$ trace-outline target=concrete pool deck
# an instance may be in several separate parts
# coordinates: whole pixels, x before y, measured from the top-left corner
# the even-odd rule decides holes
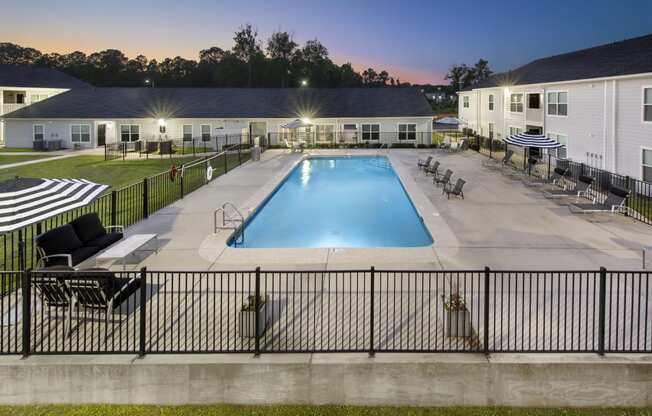
[[[161,251],[132,266],[161,270],[249,270],[256,266],[277,270],[316,270],[376,267],[390,269],[475,269],[487,266],[497,269],[595,269],[601,266],[613,269],[641,269],[641,247],[652,245],[652,227],[621,215],[601,214],[584,216],[571,214],[565,205],[543,198],[539,190],[530,188],[481,166],[486,157],[470,151],[455,155],[430,149],[394,149],[386,153],[435,241],[432,246],[417,248],[392,248],[244,249],[225,246],[232,230],[213,231],[213,212],[226,201],[232,202],[247,216],[267,197],[300,159],[308,153],[323,155],[376,155],[377,150],[316,150],[300,154],[279,150],[270,150],[264,153],[260,162],[248,162],[130,228],[127,233],[157,233],[161,242]],[[454,170],[453,180],[460,176],[466,180],[465,193],[466,199],[452,198],[448,200],[416,166],[416,160],[432,154],[441,162],[441,168]]]

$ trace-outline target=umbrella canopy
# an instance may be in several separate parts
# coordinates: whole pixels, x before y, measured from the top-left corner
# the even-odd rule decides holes
[[[458,118],[454,117],[446,117],[435,121],[436,124],[457,125],[462,124],[466,124],[464,121]]]
[[[53,179],[18,178],[0,182],[0,233],[9,232],[54,216],[70,210],[84,206],[94,201],[109,186],[94,183],[83,179]]]
[[[303,127],[308,127],[313,126],[313,124],[309,122],[307,122],[301,119],[295,119],[293,121],[283,125],[281,125],[282,128],[291,129],[295,129]]]
[[[564,146],[553,139],[549,138],[544,135],[534,134],[520,133],[510,136],[506,137],[504,140],[505,143],[518,146],[530,148],[530,147],[539,148],[558,148]]]

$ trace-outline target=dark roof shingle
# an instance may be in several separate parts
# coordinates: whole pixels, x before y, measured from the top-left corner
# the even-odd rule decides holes
[[[644,73],[652,73],[652,34],[640,37],[540,59],[531,62],[514,70],[494,75],[467,89],[487,88],[503,85],[521,85],[567,81],[629,75]]]
[[[3,118],[289,118],[307,116],[316,118],[349,117],[361,118],[368,117],[389,117],[432,116],[432,110],[423,94],[416,88],[335,88],[331,89],[295,88],[276,89],[262,88],[90,88],[72,90],[8,114]]]
[[[54,69],[23,66],[4,65],[0,65],[0,86],[12,87],[37,88],[61,88],[65,89],[80,88],[88,88],[90,85],[76,78]]]

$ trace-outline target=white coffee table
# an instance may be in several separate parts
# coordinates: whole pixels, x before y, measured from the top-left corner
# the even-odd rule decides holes
[[[109,261],[122,260],[123,270],[126,270],[126,258],[130,255],[138,251],[153,251],[158,253],[159,249],[159,244],[157,234],[134,234],[118,242],[105,251],[96,256],[96,261]],[[153,250],[142,250],[143,247],[153,240],[155,240],[156,244],[156,248]]]

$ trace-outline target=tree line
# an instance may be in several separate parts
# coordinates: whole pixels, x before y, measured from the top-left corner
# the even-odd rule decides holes
[[[275,32],[263,43],[254,27],[250,23],[239,27],[234,36],[234,45],[230,51],[216,46],[201,50],[197,60],[187,59],[179,56],[158,61],[141,55],[129,59],[121,50],[111,49],[88,54],[78,51],[66,54],[52,53],[43,53],[35,49],[10,43],[0,43],[0,64],[54,68],[98,87],[126,87],[143,86],[146,80],[157,87],[293,87],[306,84],[312,87],[410,86],[389,75],[387,71],[377,71],[370,67],[360,73],[355,71],[351,63],[337,64],[331,60],[328,49],[317,39],[309,40],[302,46],[296,43],[289,32]]]
[[[476,85],[481,81],[490,77],[493,73],[489,66],[488,61],[484,59],[479,59],[477,63],[472,66],[469,66],[465,64],[457,65],[452,66],[445,77],[445,79],[449,80],[451,86],[457,91]]]

